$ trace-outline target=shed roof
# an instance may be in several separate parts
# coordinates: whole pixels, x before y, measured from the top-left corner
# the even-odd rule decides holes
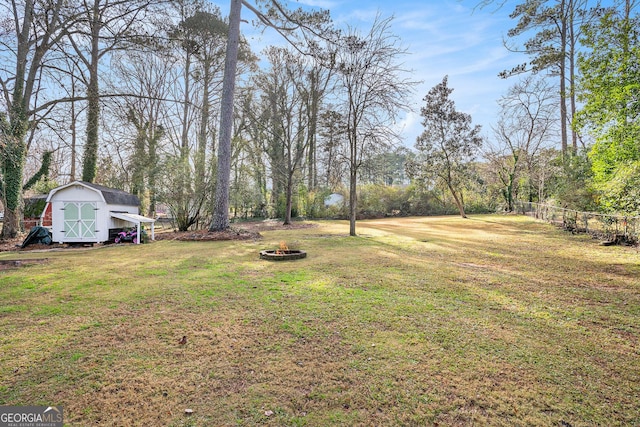
[[[128,213],[115,212],[111,212],[110,215],[115,218],[122,219],[122,220],[134,223],[153,223],[157,220],[151,218],[145,217],[141,215]]]
[[[103,196],[108,204],[115,204],[131,206],[140,206],[140,201],[138,197],[130,193],[121,190],[83,181],[77,181],[101,192],[102,192]]]
[[[59,191],[74,185],[80,185],[100,192],[106,203],[109,204],[129,206],[140,206],[140,201],[138,197],[130,193],[125,192],[125,191],[108,187],[93,183],[82,181],[75,181],[51,190],[48,199],[49,201],[52,195]]]

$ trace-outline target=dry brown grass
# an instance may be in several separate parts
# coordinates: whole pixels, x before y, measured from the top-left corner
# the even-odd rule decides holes
[[[150,245],[126,246],[48,254],[49,263],[0,274],[0,404],[62,404],[68,425],[168,426],[295,425],[449,425],[544,426],[631,425],[640,424],[638,346],[640,305],[638,253],[634,249],[602,246],[521,217],[482,216],[465,221],[454,217],[400,219],[358,222],[359,238],[348,238],[344,222],[326,222],[315,228],[265,231],[263,241],[221,242],[158,242]],[[306,259],[284,264],[258,260],[259,249],[276,249],[280,241],[309,253]],[[177,343],[186,334],[187,345]]]

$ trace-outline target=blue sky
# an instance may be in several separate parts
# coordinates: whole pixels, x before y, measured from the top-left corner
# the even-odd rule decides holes
[[[497,113],[497,101],[515,81],[498,79],[497,74],[526,60],[525,55],[508,52],[503,45],[503,38],[514,23],[508,16],[512,7],[508,6],[498,11],[473,9],[477,0],[302,0],[298,2],[289,0],[290,6],[306,5],[330,10],[332,18],[340,25],[349,25],[367,31],[378,13],[383,17],[394,16],[391,26],[392,32],[400,37],[410,54],[404,60],[408,69],[414,70],[413,80],[421,81],[412,100],[413,113],[408,113],[401,124],[404,145],[411,147],[422,130],[419,113],[422,99],[431,88],[442,81],[445,75],[449,75],[449,86],[455,90],[452,95],[458,110],[471,114],[474,124],[482,125],[484,135],[489,136]],[[277,43],[278,36],[268,30],[257,36],[248,24],[243,24],[242,31],[248,37],[256,53],[268,43]],[[228,3],[224,0],[220,0],[223,15],[228,12]],[[242,17],[250,21],[252,13],[244,7]]]

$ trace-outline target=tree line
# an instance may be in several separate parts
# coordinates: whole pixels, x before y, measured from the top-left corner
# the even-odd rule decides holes
[[[506,209],[512,209],[514,196],[529,201],[553,201],[565,208],[635,215],[640,214],[640,200],[636,185],[639,181],[640,140],[638,136],[638,101],[640,93],[637,65],[639,57],[637,0],[594,1],[584,0],[558,0],[552,1],[526,0],[516,5],[510,17],[517,22],[507,35],[505,46],[511,51],[523,53],[530,60],[500,74],[504,79],[516,76],[520,79],[500,101],[501,113],[497,119],[488,159],[500,184]],[[483,0],[479,7],[506,7],[507,1]]]
[[[19,233],[23,194],[34,187],[40,191],[77,179],[124,189],[140,196],[143,214],[154,216],[165,206],[179,229],[228,227],[228,217],[280,217],[288,224],[295,215],[350,217],[350,234],[355,234],[356,218],[388,214],[420,214],[513,209],[516,198],[538,201],[553,198],[568,207],[637,213],[640,151],[638,144],[638,44],[636,3],[628,0],[604,8],[599,2],[527,0],[518,4],[511,16],[517,22],[504,44],[511,50],[524,52],[531,61],[501,74],[517,81],[499,101],[500,113],[488,136],[454,105],[446,77],[425,96],[421,114],[425,129],[412,150],[403,146],[394,123],[408,106],[415,83],[411,71],[403,68],[403,57],[408,53],[391,30],[392,19],[378,16],[369,29],[336,26],[327,11],[291,9],[275,0],[253,5],[246,1],[234,0],[237,15],[222,16],[218,6],[199,0],[130,0],[122,1],[14,0],[0,7],[0,83],[3,95],[0,105],[0,187],[5,214],[2,237],[12,237]],[[269,27],[290,43],[254,52],[240,30],[242,6],[254,25]],[[331,193],[341,193],[347,203],[328,207],[324,202]]]

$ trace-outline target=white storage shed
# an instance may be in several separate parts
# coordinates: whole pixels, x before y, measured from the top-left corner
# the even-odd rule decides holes
[[[110,231],[134,227],[137,227],[137,236],[141,236],[141,224],[148,224],[151,231],[151,238],[154,239],[154,219],[149,218],[139,215],[139,200],[137,196],[120,190],[82,181],[75,181],[51,190],[47,198],[47,202],[43,215],[43,221],[49,210],[51,217],[51,223],[52,241],[62,243],[99,243],[111,240]]]

